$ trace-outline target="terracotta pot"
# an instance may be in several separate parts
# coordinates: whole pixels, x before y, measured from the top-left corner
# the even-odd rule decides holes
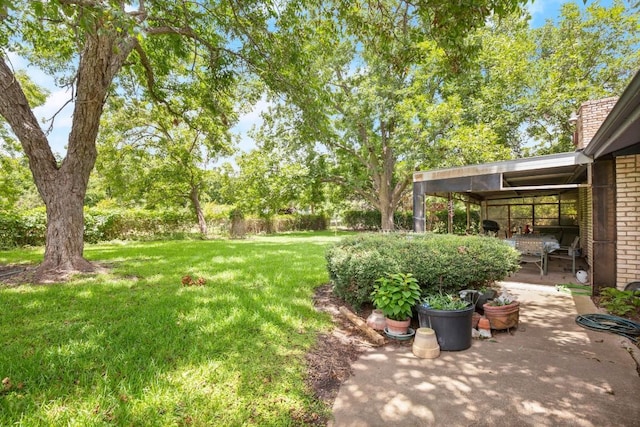
[[[386,320],[382,310],[376,309],[367,317],[366,324],[370,327],[375,330],[384,330],[386,324]]]
[[[481,329],[488,330],[491,328],[489,320],[486,317],[482,316],[479,320],[478,325],[478,329]]]
[[[386,327],[389,332],[393,334],[400,335],[406,335],[411,322],[411,318],[407,318],[406,320],[400,321],[394,320],[386,317]]]
[[[440,353],[440,350],[434,330],[429,328],[418,328],[416,332],[412,348],[413,354],[421,358],[426,358],[430,359],[438,357]]]
[[[515,301],[510,304],[502,306],[493,306],[488,303],[483,306],[485,316],[489,321],[492,329],[498,330],[507,329],[514,327],[517,327],[519,320],[519,308],[520,302]]]

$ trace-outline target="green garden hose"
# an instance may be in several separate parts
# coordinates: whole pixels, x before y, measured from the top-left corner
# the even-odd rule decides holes
[[[637,343],[640,337],[640,323],[617,316],[602,314],[586,314],[576,316],[576,323],[585,328],[597,331],[614,333],[625,337]]]

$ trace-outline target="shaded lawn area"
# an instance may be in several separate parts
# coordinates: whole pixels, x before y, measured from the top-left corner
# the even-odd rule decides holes
[[[312,302],[313,289],[328,281],[324,257],[326,246],[340,238],[328,232],[281,235],[231,241],[177,241],[91,245],[85,249],[86,258],[111,265],[111,272],[76,278],[65,284],[9,287],[0,285],[0,377],[6,380],[0,387],[0,425],[139,425],[144,426],[197,425],[296,425],[312,423],[329,411],[304,386],[304,355],[314,343],[318,333],[332,328],[329,316],[315,311]],[[0,265],[40,260],[42,249],[0,252]],[[205,286],[182,286],[181,279],[185,275],[206,280]]]

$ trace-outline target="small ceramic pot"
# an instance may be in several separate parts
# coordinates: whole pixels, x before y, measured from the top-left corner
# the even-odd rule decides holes
[[[378,309],[374,309],[367,319],[366,324],[370,327],[375,330],[379,330],[381,331],[385,329],[386,323],[385,317],[382,311]]]
[[[438,357],[440,353],[440,349],[434,329],[428,328],[418,328],[416,332],[412,348],[413,354],[421,358],[427,358],[429,359]]]
[[[388,318],[386,318],[386,327],[388,331],[392,334],[399,335],[406,335],[411,322],[411,318],[407,318],[407,319],[403,321],[399,321]]]

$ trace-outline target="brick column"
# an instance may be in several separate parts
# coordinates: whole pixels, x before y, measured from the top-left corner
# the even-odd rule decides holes
[[[578,111],[578,120],[576,124],[576,138],[575,142],[577,150],[584,149],[590,142],[597,131],[608,115],[618,99],[617,97],[611,97],[602,99],[584,102]]]

